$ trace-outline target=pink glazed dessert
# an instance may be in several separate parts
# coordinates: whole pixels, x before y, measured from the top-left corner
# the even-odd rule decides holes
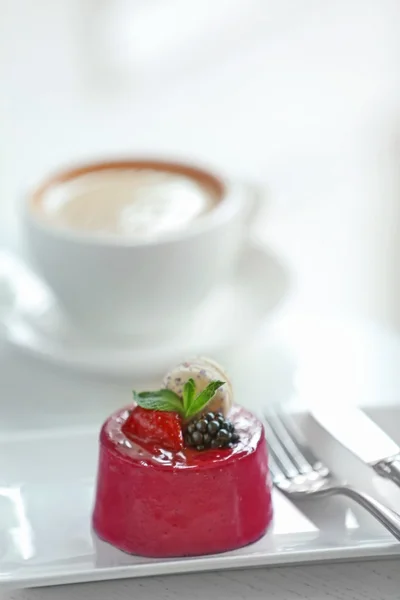
[[[186,378],[181,388],[182,397],[172,389],[135,394],[135,405],[116,412],[107,419],[101,430],[97,487],[93,517],[93,529],[101,539],[128,553],[151,557],[168,557],[191,556],[218,553],[238,548],[254,542],[264,535],[272,518],[271,490],[269,485],[267,447],[262,424],[252,413],[226,400],[229,395],[228,382],[213,379],[209,373],[203,386],[200,376],[197,394],[187,392],[197,376]],[[176,402],[178,397],[183,409]]]

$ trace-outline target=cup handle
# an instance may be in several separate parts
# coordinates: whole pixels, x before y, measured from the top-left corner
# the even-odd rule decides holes
[[[20,311],[24,311],[27,306],[36,306],[41,313],[43,309],[51,300],[51,293],[43,281],[31,269],[26,263],[15,254],[6,250],[0,249],[0,322],[3,322],[13,308],[18,305]]]
[[[239,187],[239,192],[243,197],[245,206],[244,215],[245,225],[250,229],[255,223],[260,212],[267,206],[268,200],[268,195],[266,187],[260,184],[241,181],[238,185]]]

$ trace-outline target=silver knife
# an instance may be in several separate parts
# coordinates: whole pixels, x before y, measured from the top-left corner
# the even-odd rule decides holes
[[[335,409],[323,407],[310,410],[313,418],[340,443],[373,469],[381,476],[390,480],[400,487],[400,447],[371,419],[361,409],[341,406]]]

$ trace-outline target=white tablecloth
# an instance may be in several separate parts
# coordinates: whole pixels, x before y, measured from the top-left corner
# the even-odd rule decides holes
[[[163,577],[157,577],[146,579],[128,580],[16,591],[1,596],[1,600],[122,600],[204,600],[204,598],[215,598],[219,600],[391,600],[400,600],[400,561],[390,561],[308,566],[291,568],[260,569]]]

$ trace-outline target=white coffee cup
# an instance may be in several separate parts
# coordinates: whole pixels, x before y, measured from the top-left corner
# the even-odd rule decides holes
[[[179,163],[150,160],[127,160],[98,163],[67,170],[51,177],[25,198],[23,212],[28,249],[39,271],[53,292],[65,312],[76,326],[102,336],[128,335],[149,336],[170,334],[182,329],[211,291],[228,277],[234,265],[245,235],[251,202],[242,189],[205,170]],[[72,227],[59,227],[43,214],[43,200],[48,191],[66,182],[72,182],[83,176],[142,169],[180,175],[188,178],[211,192],[215,201],[214,206],[189,226],[170,231],[149,239],[82,230]]]

